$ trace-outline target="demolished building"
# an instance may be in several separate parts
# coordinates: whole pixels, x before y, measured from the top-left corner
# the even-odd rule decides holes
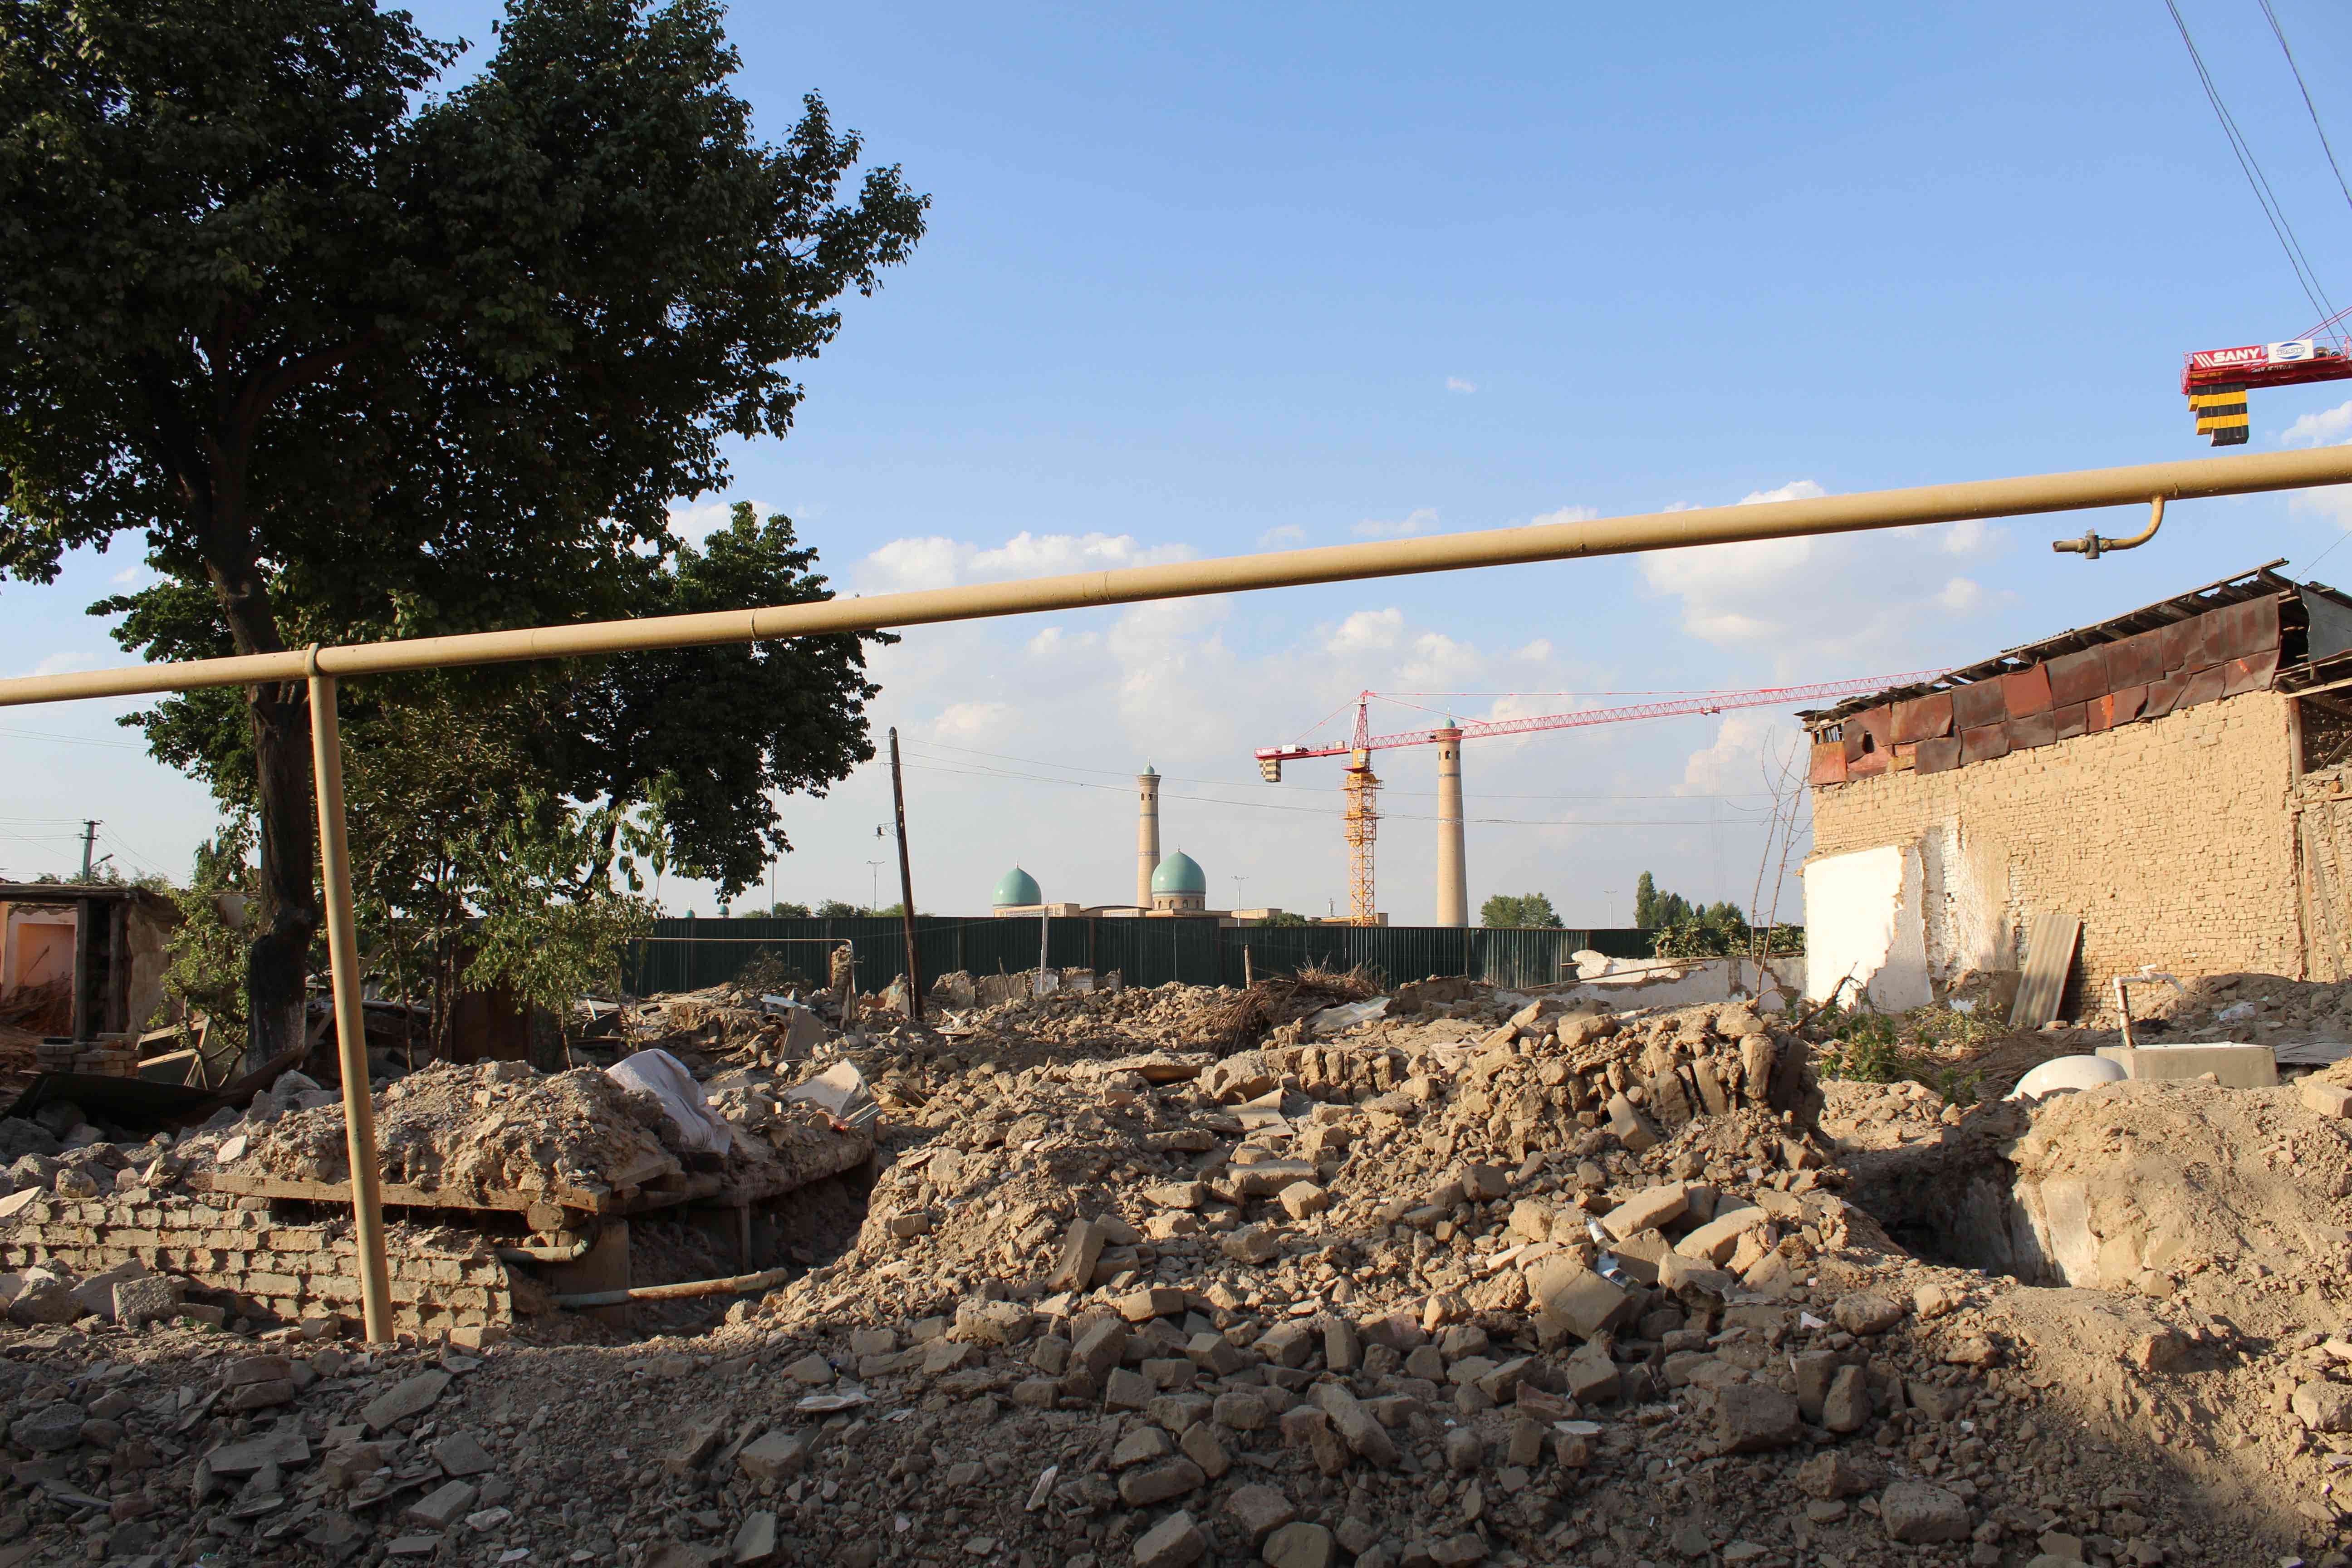
[[[1889,1011],[1925,1005],[1970,975],[2015,976],[2036,919],[2055,913],[2081,921],[2081,952],[2064,1016],[2099,1007],[2112,979],[2150,966],[2189,973],[2250,971],[2327,981],[2352,973],[2352,594],[2282,576],[2276,561],[2094,625],[2009,650],[1924,684],[1887,690],[1801,715],[1811,733],[1814,851],[1804,868],[1810,995],[1825,998],[1842,983]]]

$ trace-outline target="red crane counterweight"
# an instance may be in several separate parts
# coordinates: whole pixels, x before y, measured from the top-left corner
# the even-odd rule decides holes
[[[2191,353],[2185,356],[2179,388],[2187,398],[2200,435],[2207,435],[2214,447],[2246,444],[2251,428],[2246,395],[2254,388],[2289,385],[2352,378],[2352,359],[2340,348],[2306,338]]]

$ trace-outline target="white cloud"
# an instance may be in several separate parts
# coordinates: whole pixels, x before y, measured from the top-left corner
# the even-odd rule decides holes
[[[1753,541],[1645,553],[1639,563],[1643,582],[1654,594],[1679,599],[1683,631],[1705,641],[1767,660],[1769,679],[1786,680],[1828,679],[1844,673],[1916,668],[1948,655],[1952,623],[1983,619],[2013,595],[1988,591],[1973,577],[1950,573],[1951,561],[1995,556],[2009,544],[2006,530],[1963,522],[1944,529]],[[1812,499],[1828,493],[1817,481],[1800,479],[1743,496],[1741,505]]]
[[[1569,524],[1596,520],[1601,515],[1597,509],[1578,505],[1570,505],[1535,516],[1529,520],[1529,526],[1538,526]]]
[[[2292,447],[2342,444],[2352,439],[2352,400],[2331,408],[2302,415],[2295,419],[2279,437],[2282,446]]]
[[[879,591],[909,591],[947,587],[961,584],[1157,564],[1191,559],[1194,552],[1181,544],[1146,546],[1128,534],[1034,534],[1024,530],[998,546],[984,547],[940,536],[909,537],[890,541],[869,554],[857,569],[860,584]]]
[[[1438,524],[1439,514],[1434,508],[1420,508],[1412,511],[1401,520],[1364,520],[1355,524],[1351,531],[1359,538],[1372,539],[1409,537],[1431,531]]]
[[[120,587],[130,587],[140,584],[150,579],[151,575],[150,570],[143,563],[133,563],[112,574],[110,578],[110,584]]]
[[[2010,534],[2009,529],[1992,525],[1981,519],[1969,519],[1956,522],[1937,531],[1937,547],[1946,554],[1961,557],[1990,557],[2007,549]]]
[[[1096,647],[1101,639],[1093,632],[1067,633],[1060,626],[1049,626],[1037,632],[1026,643],[1026,651],[1034,658],[1049,659],[1062,658]]]
[[[1308,537],[1306,530],[1298,524],[1283,524],[1265,531],[1257,537],[1256,545],[1260,550],[1291,549],[1305,545]]]
[[[1475,394],[1477,390],[1476,384],[1465,379],[1455,376],[1448,376],[1444,384],[1447,392],[1463,395]]]
[[[1516,650],[1511,656],[1513,659],[1527,662],[1541,662],[1550,659],[1554,647],[1549,639],[1538,638]]]
[[[1454,689],[1453,683],[1470,678],[1485,662],[1475,647],[1436,632],[1424,632],[1412,640],[1411,658],[1401,668],[1400,675],[1417,688],[1440,690]]]
[[[1787,757],[1790,745],[1802,737],[1796,721],[1788,715],[1759,710],[1729,712],[1722,717],[1713,742],[1687,757],[1682,780],[1674,792],[1681,795],[1748,795],[1767,788],[1766,767],[1769,759]]]
[[[1798,479],[1769,490],[1753,491],[1742,497],[1739,504],[1765,504],[1808,499],[1817,499],[1826,496],[1828,492],[1817,483],[1810,479]]]
[[[731,519],[732,501],[724,500],[686,505],[672,505],[667,519],[669,531],[684,542],[700,547],[712,533],[727,526]],[[751,503],[756,515],[765,517],[770,510],[764,503],[754,500]]]
[[[2281,445],[2290,447],[2337,445],[2352,441],[2352,400],[2336,406],[2298,416],[2280,437]],[[2294,490],[2288,497],[2290,514],[2314,518],[2352,532],[2352,486],[2330,486]]]
[[[2316,517],[2347,531],[2352,531],[2352,486],[2333,486],[2294,491],[2289,497],[2289,510],[2294,515]]]
[[[931,727],[934,739],[962,741],[995,738],[1010,729],[1018,712],[1011,705],[997,701],[956,702],[943,709]]]
[[[68,652],[57,652],[46,656],[37,662],[31,673],[35,677],[51,676],[94,668],[88,656]]]
[[[1392,648],[1398,645],[1403,622],[1402,611],[1395,606],[1378,610],[1359,611],[1347,617],[1323,645],[1325,652],[1335,654]]]

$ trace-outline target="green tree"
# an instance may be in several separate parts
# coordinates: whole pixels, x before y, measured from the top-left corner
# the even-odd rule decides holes
[[[1559,929],[1561,922],[1546,895],[1538,892],[1520,895],[1493,895],[1481,907],[1481,924],[1487,928],[1535,928]]]
[[[1694,912],[1692,906],[1678,894],[1659,891],[1651,872],[1643,871],[1636,881],[1634,922],[1637,929],[1656,930],[1690,919]]]
[[[807,904],[794,901],[782,901],[772,904],[768,912],[769,918],[793,918],[803,919],[810,918],[812,910]]]
[[[66,552],[137,531],[164,588],[203,606],[208,652],[259,653],[357,637],[424,635],[625,613],[670,543],[667,503],[724,485],[726,439],[783,435],[803,391],[788,372],[838,332],[837,299],[910,253],[928,206],[892,167],[867,170],[853,201],[838,198],[861,153],[814,97],[781,148],[755,140],[714,0],[509,0],[491,56],[462,83],[441,81],[460,50],[361,0],[0,0],[0,570],[23,581],[54,582]],[[247,958],[253,1055],[281,1048],[300,1030],[305,970],[317,925],[304,688],[293,682],[250,689],[241,705],[258,833],[261,916]],[[742,834],[696,847],[731,875]],[[152,658],[178,648],[131,637]]]
[[[826,899],[818,905],[815,911],[816,918],[828,919],[863,918],[868,911],[858,906],[835,899]]]
[[[1273,913],[1259,922],[1262,926],[1276,928],[1296,928],[1306,927],[1311,923],[1306,916],[1296,912],[1284,910]]]

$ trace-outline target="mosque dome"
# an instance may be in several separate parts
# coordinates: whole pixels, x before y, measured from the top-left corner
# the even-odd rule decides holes
[[[1188,855],[1180,850],[1160,862],[1151,877],[1150,889],[1154,895],[1194,895],[1205,897],[1207,890],[1207,879],[1201,866]]]
[[[1017,866],[1003,876],[996,884],[992,902],[996,908],[1037,906],[1044,902],[1040,886],[1034,877]]]

